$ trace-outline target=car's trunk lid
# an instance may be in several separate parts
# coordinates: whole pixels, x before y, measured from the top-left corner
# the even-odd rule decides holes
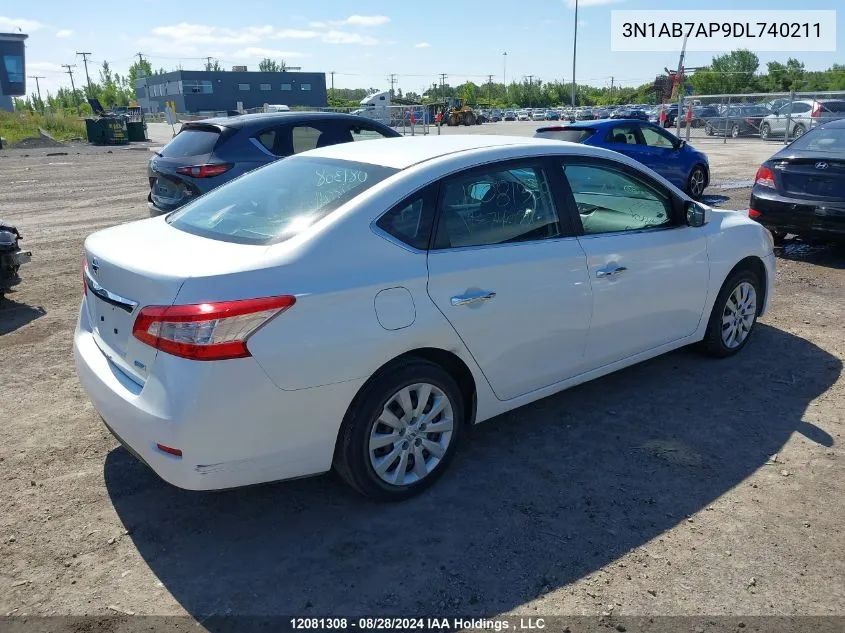
[[[841,159],[831,159],[808,156],[795,156],[774,161],[774,171],[779,182],[779,187],[786,195],[819,200],[843,200],[845,196],[845,156]]]
[[[143,386],[151,371],[158,351],[132,336],[132,328],[139,313],[144,307],[155,305],[172,305],[183,283],[191,277],[219,275],[253,266],[266,250],[265,246],[252,246],[223,242],[192,235],[169,226],[162,217],[122,225],[93,234],[85,242],[84,251],[87,294],[86,304],[96,343],[104,354],[124,373]]]
[[[226,134],[227,128],[210,124],[187,124],[149,163],[150,200],[160,209],[169,209],[182,205],[200,193],[199,189],[193,185],[191,177],[178,173],[177,169],[214,163],[214,151]]]

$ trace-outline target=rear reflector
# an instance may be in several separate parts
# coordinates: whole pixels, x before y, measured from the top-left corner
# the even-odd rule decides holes
[[[774,174],[771,169],[762,164],[758,169],[755,176],[755,184],[775,189]]]
[[[250,353],[246,345],[247,339],[259,328],[272,318],[294,305],[297,299],[290,295],[242,300],[186,305],[162,306],[148,306],[141,310],[133,326],[133,336],[146,344],[173,355],[194,360],[221,360],[248,357]]]
[[[177,457],[182,457],[182,450],[180,449],[170,447],[156,443],[156,447],[163,452]]]
[[[752,208],[749,208],[748,213],[748,217],[752,219],[755,219],[761,216],[762,214],[761,212]]]
[[[232,165],[230,164],[206,164],[202,165],[176,168],[176,172],[180,174],[190,176],[196,178],[204,178],[217,176],[222,174],[231,169]]]

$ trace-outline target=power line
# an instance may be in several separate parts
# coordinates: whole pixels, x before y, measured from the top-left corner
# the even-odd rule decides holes
[[[390,92],[391,98],[394,94],[394,86],[397,80],[397,77],[395,73],[391,73],[388,78],[390,83]]]
[[[80,110],[79,105],[78,96],[75,90],[75,87],[73,79],[73,71],[72,69],[76,67],[75,65],[63,64],[61,65],[67,69],[67,73],[70,77],[72,88],[72,92],[74,96],[74,100],[76,104],[78,114],[80,114]]]

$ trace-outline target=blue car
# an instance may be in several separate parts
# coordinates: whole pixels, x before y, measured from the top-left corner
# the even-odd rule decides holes
[[[245,173],[281,158],[316,148],[347,142],[401,136],[398,132],[383,124],[365,117],[329,112],[280,112],[272,113],[252,114],[184,123],[179,133],[152,158],[148,166],[149,187],[148,204],[151,216],[170,212],[215,188]]]
[[[622,153],[644,164],[665,178],[695,200],[701,197],[710,180],[709,163],[706,155],[657,125],[637,119],[605,119],[544,127],[536,130],[535,137],[580,143],[602,147]]]

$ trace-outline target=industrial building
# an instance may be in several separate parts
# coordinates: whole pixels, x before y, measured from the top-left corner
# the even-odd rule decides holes
[[[22,33],[0,33],[0,84],[0,110],[13,110],[13,97],[26,95],[25,50],[24,42],[29,36]]]
[[[194,71],[180,71],[139,78],[136,82],[136,92],[140,106],[149,112],[163,112],[167,103],[174,102],[177,113],[204,113],[236,110],[239,101],[244,109],[258,108],[266,104],[294,106],[326,107],[327,103],[326,79],[325,73],[305,72]]]

